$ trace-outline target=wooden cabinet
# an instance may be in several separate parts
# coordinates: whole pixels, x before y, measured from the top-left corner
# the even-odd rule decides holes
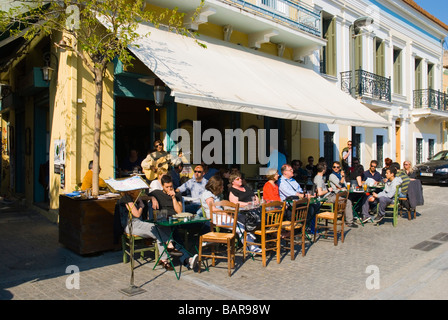
[[[114,234],[113,230],[114,218],[114,210],[117,199],[74,199],[60,194],[59,221],[59,242],[71,250],[81,255],[91,254],[120,248],[120,242],[114,245]]]

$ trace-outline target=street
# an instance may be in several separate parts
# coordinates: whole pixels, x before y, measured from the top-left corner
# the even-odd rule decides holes
[[[141,260],[135,262],[135,284],[146,292],[130,297],[119,291],[129,286],[131,273],[129,264],[123,264],[121,251],[108,252],[88,257],[81,257],[58,244],[58,225],[50,222],[39,213],[13,204],[2,204],[0,208],[0,300],[236,300],[331,300],[335,299],[352,300],[392,300],[437,299],[446,300],[448,296],[448,221],[447,216],[448,188],[424,185],[425,205],[418,207],[416,221],[399,217],[397,227],[393,227],[390,219],[385,219],[382,225],[367,224],[356,229],[347,229],[345,242],[334,246],[332,239],[320,239],[307,247],[305,258],[299,253],[292,262],[288,252],[282,252],[281,264],[277,264],[274,255],[269,260],[266,268],[262,267],[261,258],[242,260],[242,251],[237,251],[236,268],[229,279],[226,260],[200,273],[182,268],[180,280],[176,279],[174,273],[159,266],[153,271],[154,261],[150,253],[147,261]],[[183,304],[182,312],[196,311]]]

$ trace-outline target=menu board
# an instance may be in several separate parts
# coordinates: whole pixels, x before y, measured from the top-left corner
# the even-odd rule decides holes
[[[139,176],[137,175],[128,178],[116,180],[117,179],[109,179],[105,180],[106,184],[112,189],[118,192],[122,192],[135,190],[142,189],[147,189],[149,188],[148,184]]]

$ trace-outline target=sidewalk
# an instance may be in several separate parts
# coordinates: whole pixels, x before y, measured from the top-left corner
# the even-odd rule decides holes
[[[129,286],[131,273],[129,264],[122,264],[122,251],[106,252],[94,256],[82,257],[58,244],[58,226],[36,212],[16,204],[0,204],[0,300],[211,300],[230,300],[353,299],[448,299],[448,221],[447,216],[448,188],[433,186],[424,186],[425,205],[418,208],[418,219],[410,221],[400,217],[396,229],[387,221],[379,227],[369,224],[348,231],[344,242],[335,247],[332,241],[322,239],[308,247],[305,258],[299,253],[293,262],[288,253],[283,252],[281,264],[277,264],[274,257],[268,261],[267,267],[263,268],[260,259],[242,261],[242,253],[237,253],[236,269],[229,279],[227,275],[227,264],[222,262],[208,272],[204,270],[200,273],[182,268],[181,279],[177,280],[174,274],[159,267],[152,271],[154,260],[136,262],[134,284],[144,289],[144,293],[129,297],[119,291]],[[368,289],[366,283],[371,275],[371,268],[379,271],[379,289]],[[79,269],[79,289],[72,289],[74,274],[68,269],[69,265]],[[412,248],[429,240],[424,250]]]

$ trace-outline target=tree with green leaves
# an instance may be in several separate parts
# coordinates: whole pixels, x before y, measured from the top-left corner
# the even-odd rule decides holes
[[[126,66],[132,66],[133,57],[127,48],[131,45],[135,45],[136,40],[143,36],[151,36],[138,34],[136,30],[140,22],[152,23],[156,28],[162,24],[167,26],[170,30],[182,35],[195,37],[198,35],[184,27],[184,13],[179,12],[177,8],[171,9],[151,10],[146,8],[146,4],[151,1],[139,0],[94,0],[86,1],[64,0],[11,0],[9,9],[0,11],[0,30],[15,35],[26,30],[23,36],[26,39],[31,39],[41,33],[48,35],[54,32],[61,32],[74,40],[72,44],[64,48],[76,53],[93,76],[95,91],[94,133],[93,146],[93,180],[92,195],[97,197],[99,190],[99,173],[102,107],[103,95],[103,82],[108,65],[117,57]],[[203,5],[203,0],[190,19],[195,20]]]

